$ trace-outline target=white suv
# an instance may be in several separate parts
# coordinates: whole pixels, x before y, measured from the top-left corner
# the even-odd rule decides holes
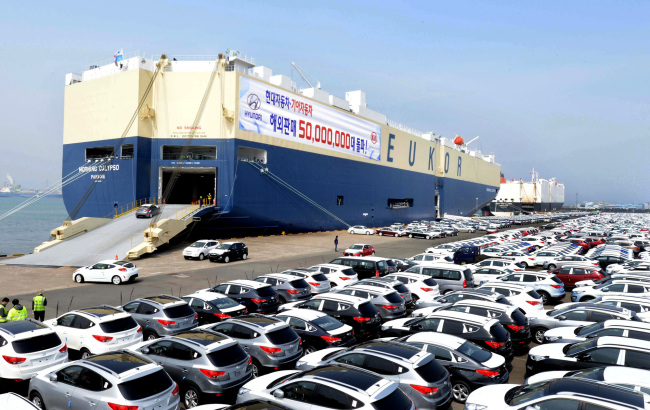
[[[414,303],[420,300],[432,303],[434,298],[440,295],[439,285],[428,275],[404,272],[396,272],[385,277],[386,279],[390,279],[402,282],[411,294],[412,299]]]
[[[69,348],[80,352],[83,359],[92,355],[127,348],[143,341],[142,327],[132,318],[130,314],[109,306],[98,306],[72,311],[64,314],[58,318],[44,322],[51,326],[62,339],[66,340]]]
[[[0,374],[2,379],[16,381],[28,380],[38,372],[47,368],[61,364],[67,361],[68,357],[66,345],[52,328],[38,321],[29,319],[25,321],[14,321],[0,324]]]
[[[217,247],[221,242],[214,240],[200,240],[195,242],[191,245],[183,250],[183,255],[186,260],[194,258],[201,260],[205,259],[211,251]]]
[[[509,302],[518,307],[525,313],[539,310],[543,310],[543,301],[541,296],[531,287],[521,285],[512,283],[502,282],[488,282],[478,288],[480,291],[481,289],[503,294]]]
[[[350,267],[336,264],[320,264],[310,267],[310,269],[316,269],[324,274],[330,282],[331,289],[337,286],[346,286],[354,284],[359,281],[357,273]]]

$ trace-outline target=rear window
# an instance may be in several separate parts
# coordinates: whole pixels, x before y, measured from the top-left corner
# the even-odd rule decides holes
[[[100,324],[100,328],[106,333],[115,333],[124,331],[136,328],[138,325],[132,317],[126,317],[118,319],[101,323]]]
[[[555,282],[559,284],[563,284],[563,282],[556,276],[552,276],[551,279]]]
[[[377,410],[408,410],[412,408],[412,403],[410,399],[397,387],[392,393],[380,400],[376,401],[372,403],[372,407]]]
[[[473,359],[480,363],[487,362],[493,356],[492,353],[481,347],[471,342],[465,341],[457,350],[459,352]]]
[[[397,293],[392,292],[388,294],[383,297],[389,302],[395,304],[401,304],[403,301],[402,297],[397,294]]]
[[[229,347],[211,352],[207,354],[207,356],[213,365],[219,367],[227,366],[235,364],[247,359],[248,355],[238,344]]]
[[[195,314],[194,310],[187,304],[183,304],[181,305],[175,306],[168,308],[163,309],[163,311],[168,318],[179,318],[189,316]]]
[[[324,282],[328,280],[326,276],[324,274],[320,273],[312,276],[313,280],[320,282]]]
[[[437,361],[432,359],[432,360],[425,364],[419,367],[415,368],[415,370],[425,381],[430,382],[435,382],[447,377],[448,377],[448,371],[441,365]]]
[[[168,389],[172,386],[172,380],[163,369],[143,377],[118,384],[118,388],[124,398],[128,401],[133,401],[140,400],[159,394]]]
[[[437,282],[435,280],[431,278],[428,278],[423,280],[423,283],[428,286],[436,286],[437,284]]]
[[[509,336],[508,332],[504,329],[502,325],[498,323],[495,323],[490,329],[490,334],[494,337],[496,341],[506,341],[509,337]]]
[[[62,343],[60,337],[55,333],[48,333],[48,334],[32,337],[28,339],[18,340],[11,343],[16,353],[23,354],[32,353],[58,347]]]
[[[511,317],[515,324],[520,326],[528,324],[528,320],[526,316],[524,315],[520,309],[516,309],[512,312]]]
[[[363,317],[373,317],[379,313],[377,309],[370,302],[366,302],[359,305],[358,309],[360,313]]]
[[[302,279],[291,280],[290,285],[293,286],[295,288],[307,288],[311,286],[303,279]]]
[[[255,290],[258,295],[264,297],[269,297],[276,296],[276,291],[270,286],[265,286],[259,288]]]
[[[531,290],[526,293],[531,297],[536,299],[540,299],[541,297],[535,290]]]
[[[276,345],[284,344],[296,341],[299,337],[291,328],[288,327],[278,330],[267,333],[267,337],[270,342]]]
[[[349,269],[344,269],[339,272],[347,276],[355,276],[356,274],[356,273],[353,269],[347,268]]]
[[[409,293],[409,290],[402,284],[397,285],[393,286],[393,289],[399,293]]]

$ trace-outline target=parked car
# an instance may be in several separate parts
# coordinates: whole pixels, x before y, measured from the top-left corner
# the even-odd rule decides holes
[[[142,328],[145,340],[152,340],[162,336],[170,335],[180,331],[190,330],[198,325],[198,314],[182,299],[168,295],[159,295],[135,299],[120,307],[124,311],[129,313]]]
[[[353,226],[348,229],[348,233],[353,234],[358,234],[371,235],[375,234],[375,230],[368,228],[365,226],[359,225],[355,225],[357,226]]]
[[[215,323],[232,317],[236,317],[247,313],[246,307],[233,299],[219,293],[207,291],[199,291],[182,297],[198,315],[199,324]]]
[[[183,255],[186,260],[191,259],[196,259],[203,260],[208,257],[209,253],[219,245],[219,241],[213,240],[199,240],[187,247],[183,251]]]
[[[650,324],[645,322],[641,322],[629,320],[612,319],[601,322],[598,322],[581,326],[561,327],[548,330],[544,333],[544,343],[573,343],[580,342],[602,336],[617,336],[650,341]]]
[[[372,277],[385,276],[388,272],[388,266],[384,258],[374,257],[375,256],[355,257],[340,257],[330,261],[330,264],[342,265],[351,267],[358,276],[359,279],[362,279]]]
[[[394,227],[384,227],[377,230],[376,231],[377,235],[382,236],[390,236],[397,237],[404,236],[407,232],[402,229]]]
[[[552,301],[557,301],[562,300],[565,296],[564,284],[555,274],[542,272],[533,272],[525,271],[523,272],[516,272],[504,275],[497,278],[498,280],[506,282],[524,285],[534,289],[541,297],[543,304],[546,304]]]
[[[255,281],[239,279],[241,280],[233,280],[225,282],[207,290],[225,295],[244,305],[249,313],[275,313],[280,305],[279,295],[270,284]]]
[[[543,267],[549,271],[553,271],[553,270],[567,266],[580,266],[591,265],[594,267],[599,267],[598,262],[592,259],[579,255],[567,255],[565,256],[561,256],[554,259],[548,259],[543,262]]]
[[[470,288],[474,288],[474,278],[470,268],[462,266],[458,266],[451,264],[437,264],[435,265],[420,265],[412,267],[405,271],[406,272],[426,275],[434,279],[439,286],[440,292],[444,294],[457,290],[460,290]]]
[[[329,292],[331,289],[330,281],[326,275],[318,270],[313,269],[309,268],[306,269],[302,268],[292,269],[284,271],[281,273],[303,278],[310,286],[311,294],[313,295],[325,293]]]
[[[570,371],[552,371],[539,373],[526,379],[525,384],[533,384],[548,381],[553,379],[570,378],[588,379],[608,385],[614,385],[634,391],[644,393],[650,392],[650,371],[626,367],[614,366],[609,366]]]
[[[80,268],[74,271],[72,275],[73,280],[78,283],[89,282],[106,282],[118,285],[124,282],[132,282],[137,278],[139,273],[136,265],[130,262],[118,260],[104,260],[89,266]]]
[[[240,242],[225,242],[222,244],[220,244],[210,251],[208,255],[210,262],[221,262],[228,263],[231,261],[239,259],[246,260],[249,252],[248,248],[244,243]]]
[[[571,295],[571,301],[573,302],[588,301],[600,296],[611,295],[620,295],[641,296],[650,297],[650,281],[646,282],[627,280],[614,280],[593,287],[585,286],[574,288]]]
[[[322,273],[326,276],[330,283],[331,289],[341,285],[353,284],[359,280],[356,272],[351,267],[338,264],[321,264],[308,268]]]
[[[309,354],[319,350],[331,347],[345,347],[355,344],[357,339],[354,335],[354,329],[350,326],[343,323],[323,312],[309,309],[289,309],[274,316],[287,323],[302,339],[302,343],[305,354]]]
[[[530,312],[538,310],[539,311],[543,310],[543,301],[541,296],[531,287],[510,282],[502,282],[489,282],[479,287],[478,289],[484,289],[493,292],[499,293],[503,295],[514,305],[518,307],[526,314]]]
[[[280,273],[270,273],[272,274],[261,275],[255,279],[256,282],[265,283],[271,285],[278,294],[278,296],[280,303],[284,303],[297,301],[311,298],[311,286],[304,279],[291,275]]]
[[[435,297],[440,295],[439,287],[436,281],[429,276],[420,274],[403,272],[399,272],[385,276],[385,279],[395,280],[402,283],[410,293],[413,306],[420,300],[425,301],[432,301]]]
[[[157,215],[161,212],[161,209],[157,206],[153,204],[144,204],[142,205],[136,209],[135,214],[136,218],[151,218]]]
[[[564,266],[554,270],[549,270],[549,273],[556,275],[559,280],[564,284],[565,288],[574,288],[579,281],[591,280],[598,281],[606,276],[599,271],[591,268],[574,266]]]
[[[368,286],[385,289],[394,290],[402,299],[407,308],[411,308],[414,306],[412,297],[409,288],[400,281],[386,277],[382,278],[373,278],[363,279],[354,285],[361,285]]]
[[[483,300],[508,305],[512,305],[512,303],[506,299],[506,297],[498,293],[482,289],[466,289],[448,293],[443,295],[438,296],[429,302],[421,300],[416,304],[417,310],[412,311],[412,317],[426,316],[426,315],[443,307],[450,306],[459,301],[466,300]]]
[[[337,289],[333,292],[340,294],[363,298],[369,300],[378,310],[382,320],[387,320],[399,318],[406,315],[406,307],[404,301],[395,290],[365,285],[354,284],[354,285]]]
[[[373,245],[363,244],[355,244],[347,248],[344,252],[344,256],[375,256],[375,251]]]

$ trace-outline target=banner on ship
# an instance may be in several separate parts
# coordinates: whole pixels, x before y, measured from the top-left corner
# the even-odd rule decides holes
[[[378,161],[380,160],[381,135],[380,126],[320,103],[296,95],[279,88],[242,76],[240,80],[239,129],[278,138]]]

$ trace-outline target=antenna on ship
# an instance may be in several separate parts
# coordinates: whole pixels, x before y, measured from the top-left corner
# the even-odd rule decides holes
[[[306,76],[306,73],[303,73],[303,71],[295,62],[291,62],[292,67],[297,71],[302,78],[310,87],[310,88],[314,88],[313,84],[309,80]],[[316,80],[316,86],[315,88],[320,89],[321,89],[321,84],[320,82]],[[313,76],[309,75],[311,76],[313,80]]]

